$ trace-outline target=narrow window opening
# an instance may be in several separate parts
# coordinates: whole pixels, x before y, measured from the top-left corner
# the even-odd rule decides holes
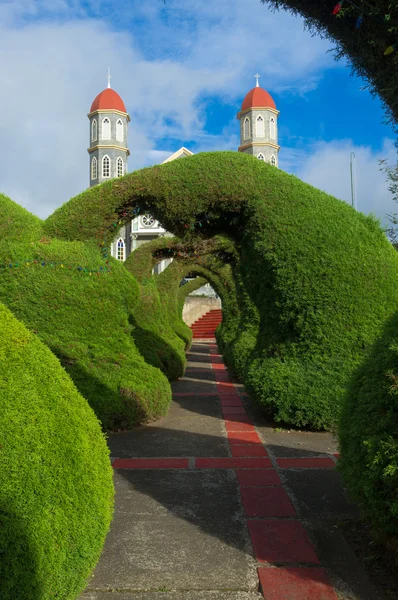
[[[92,136],[91,138],[92,142],[96,141],[97,139],[97,128],[98,130],[97,124],[97,120],[95,119],[93,119],[92,124]]]
[[[246,139],[250,137],[250,121],[248,117],[247,116],[244,120],[243,129],[243,135],[244,139]]]
[[[261,137],[262,139],[265,135],[264,120],[262,116],[258,116],[256,120],[256,137]]]
[[[272,155],[270,161],[270,163],[272,166],[276,166],[276,159],[274,155]]]
[[[108,156],[107,155],[103,157],[102,162],[102,174],[103,178],[109,178],[110,176],[110,160]]]
[[[125,244],[123,239],[121,238],[120,237],[117,243],[117,259],[121,261],[124,261],[125,259]]]
[[[123,123],[121,119],[118,119],[116,125],[116,140],[123,143],[124,139]]]
[[[117,160],[117,177],[122,177],[124,174],[124,165],[123,160],[120,156]]]
[[[111,130],[109,117],[108,119],[107,117],[103,119],[102,124],[102,139],[110,139],[111,135]]]
[[[92,158],[91,167],[91,179],[93,180],[97,179],[98,175],[98,169],[97,158],[95,157]]]
[[[270,119],[270,138],[273,140],[277,139],[276,138],[276,129],[275,120],[272,116]]]

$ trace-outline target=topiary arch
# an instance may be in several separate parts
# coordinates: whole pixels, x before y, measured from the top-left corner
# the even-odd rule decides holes
[[[142,170],[86,191],[59,208],[43,225],[47,235],[72,240],[84,240],[105,248],[119,225],[130,218],[137,207],[154,215],[164,227],[186,241],[209,238],[217,234],[227,234],[236,244],[240,260],[232,269],[250,303],[258,313],[258,324],[255,342],[244,370],[244,379],[254,397],[275,419],[299,426],[330,427],[338,411],[344,389],[351,374],[379,333],[383,322],[398,308],[398,257],[375,220],[356,212],[349,206],[285,173],[242,153],[221,152],[203,154]]]

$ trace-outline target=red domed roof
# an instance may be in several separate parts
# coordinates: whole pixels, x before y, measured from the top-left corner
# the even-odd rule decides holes
[[[265,90],[260,87],[255,87],[247,93],[244,99],[242,104],[241,111],[251,108],[265,108],[263,107],[271,108],[276,110],[276,106],[274,101],[270,94]]]
[[[106,88],[95,98],[91,106],[90,113],[97,110],[117,110],[122,112],[127,113],[124,103],[120,96],[114,90],[110,88]]]

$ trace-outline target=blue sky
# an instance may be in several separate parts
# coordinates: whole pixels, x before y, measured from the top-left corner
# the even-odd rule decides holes
[[[219,150],[236,150],[239,144],[239,126],[236,116],[245,95],[255,84],[253,75],[257,71],[261,74],[260,85],[271,93],[279,110],[280,167],[346,201],[350,201],[349,154],[354,150],[357,160],[358,206],[365,213],[373,212],[380,217],[395,210],[384,177],[379,171],[378,159],[396,160],[393,131],[383,121],[384,114],[379,100],[363,89],[364,82],[352,76],[345,62],[333,60],[332,42],[314,37],[304,29],[302,20],[284,12],[274,13],[258,0],[219,0],[210,3],[191,0],[155,0],[120,2],[108,0],[0,0],[0,132],[3,140],[0,165],[0,190],[42,218],[88,185],[88,112],[93,98],[105,87],[108,64],[112,71],[112,87],[121,94],[131,116],[129,135],[129,171],[159,162],[183,145],[195,152]]]

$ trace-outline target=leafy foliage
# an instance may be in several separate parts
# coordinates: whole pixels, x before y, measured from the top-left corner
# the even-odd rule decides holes
[[[149,420],[165,414],[171,400],[171,391],[167,380],[162,373],[145,362],[137,349],[132,336],[132,323],[138,298],[138,285],[130,273],[117,261],[110,258],[107,264],[94,245],[43,238],[41,242],[0,242],[0,263],[21,265],[0,271],[0,299],[23,323],[36,332],[38,336],[58,357],[80,392],[88,401],[106,429],[126,429],[137,423]],[[90,276],[79,271],[66,268],[67,264],[82,265],[90,269],[98,269],[100,265],[110,267],[113,273]],[[28,257],[39,261],[28,266],[22,262]],[[51,261],[65,264],[65,268],[51,266]],[[41,266],[42,261],[49,264]]]
[[[339,433],[341,452],[339,467],[352,494],[370,517],[375,526],[386,534],[397,536],[398,530],[398,337],[398,313],[387,324],[381,337],[375,344],[369,357],[356,372],[347,391],[340,422]]]
[[[0,193],[0,240],[17,241],[22,241],[27,242],[40,240],[42,234],[42,221],[37,217],[33,215],[4,195]]]
[[[334,7],[338,4],[337,0],[317,2],[310,0],[261,0],[275,9],[286,9],[293,13],[302,15],[310,31],[317,33],[324,37],[328,37],[336,42],[336,58],[344,57],[349,60],[354,73],[364,79],[373,94],[378,94],[385,105],[388,119],[396,127],[398,116],[398,1],[375,0],[371,3],[364,1],[339,3],[343,6],[336,16],[332,14]],[[395,51],[387,55],[383,54],[390,46],[395,46]]]
[[[184,374],[186,364],[185,349],[189,346],[192,334],[190,329],[181,322],[180,327],[184,327],[185,339],[181,339],[170,322],[172,318],[168,310],[168,294],[172,291],[166,283],[166,290],[159,289],[160,276],[152,275],[152,270],[158,260],[153,255],[160,250],[166,250],[175,246],[177,242],[174,238],[161,238],[143,245],[131,254],[124,263],[125,267],[137,278],[139,289],[139,298],[132,316],[134,326],[132,334],[136,345],[142,355],[148,363],[162,370],[169,379],[176,379]],[[171,282],[172,286],[178,287],[179,282]]]
[[[236,289],[237,314],[229,322],[237,337],[232,333],[228,341],[230,355],[236,363],[238,342],[246,349],[241,374],[255,400],[275,419],[302,427],[329,428],[338,414],[347,382],[378,336],[384,323],[398,307],[398,257],[375,220],[356,212],[349,206],[285,173],[242,153],[222,152],[202,154],[142,170],[86,191],[57,210],[44,224],[45,233],[72,240],[79,239],[93,242],[98,246],[112,236],[124,214],[137,206],[155,216],[167,230],[174,232],[185,243],[194,243],[222,234],[233,239],[238,257],[229,263],[232,275],[229,284]]]
[[[398,203],[398,163],[393,167],[392,165],[388,165],[385,160],[381,160],[380,163],[381,167],[380,170],[386,174],[389,183],[388,190],[391,192],[393,201]],[[398,222],[398,213],[393,213],[395,214],[388,215],[390,222],[390,227],[388,231],[389,238],[397,249],[398,243],[398,232],[397,228]]]
[[[48,348],[4,307],[0,305],[0,529],[0,582],[2,600],[48,600],[58,598],[73,600],[79,595],[98,559],[111,520],[113,501],[112,471],[107,446],[96,417]]]

